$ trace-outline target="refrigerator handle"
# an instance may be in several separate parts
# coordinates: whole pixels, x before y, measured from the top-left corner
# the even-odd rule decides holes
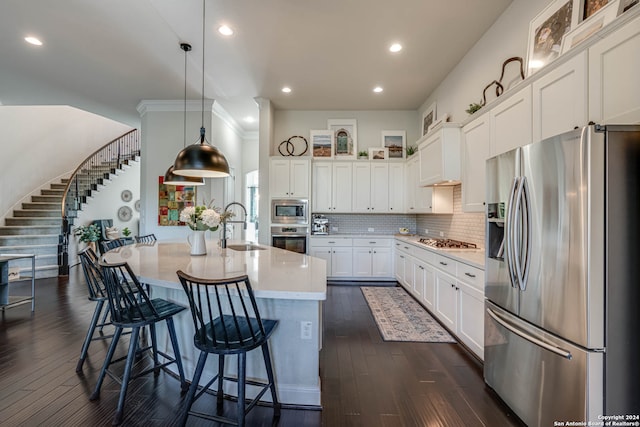
[[[494,320],[506,329],[513,333],[530,342],[538,346],[554,353],[566,359],[571,360],[572,358],[572,354],[565,350],[554,345],[550,344],[530,335],[523,331],[516,328],[505,321],[499,315],[489,308],[486,308],[487,314]]]
[[[524,239],[524,245],[520,242],[522,247],[520,249],[524,249],[524,257],[521,268],[520,276],[520,288],[523,292],[526,289],[527,285],[528,274],[530,269],[530,262],[531,242],[532,240],[530,223],[531,213],[531,207],[529,201],[529,192],[527,179],[523,176],[521,179],[522,192],[521,199],[523,208],[522,209],[522,239]]]
[[[514,228],[513,224],[514,220],[514,210],[516,191],[519,184],[519,177],[515,177],[512,183],[507,206],[504,240],[506,249],[506,262],[508,270],[509,278],[512,287],[517,287],[516,272],[514,269],[514,247],[513,232]]]

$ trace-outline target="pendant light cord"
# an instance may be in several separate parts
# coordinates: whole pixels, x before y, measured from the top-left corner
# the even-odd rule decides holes
[[[186,146],[186,133],[187,111],[187,52],[192,47],[187,48],[183,48],[184,52],[184,77],[185,75],[184,84],[184,107],[183,128],[183,148],[187,147]]]
[[[204,109],[205,91],[204,93],[205,85],[205,30],[206,4],[206,0],[203,0],[203,4],[202,31],[202,98],[201,107],[202,111],[201,124],[201,144],[205,142],[205,136],[204,117],[205,113]]]

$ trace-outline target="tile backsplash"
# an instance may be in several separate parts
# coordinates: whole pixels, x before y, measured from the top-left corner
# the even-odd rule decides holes
[[[485,217],[483,213],[468,213],[462,212],[461,191],[461,185],[454,186],[453,199],[453,214],[424,214],[416,215],[416,227],[418,234],[425,234],[425,229],[429,230],[428,236],[439,238],[442,231],[444,238],[448,238],[473,243],[481,247],[485,247]]]
[[[425,229],[429,230],[428,237],[440,237],[441,231],[445,238],[467,241],[484,247],[485,241],[485,221],[483,213],[462,213],[461,192],[461,186],[457,184],[454,188],[453,197],[454,214],[421,214],[417,215],[403,214],[329,214],[325,215],[329,220],[332,234],[347,233],[362,234],[366,233],[385,234],[396,234],[401,227],[407,227],[411,233],[425,235]],[[371,227],[373,232],[369,231]]]

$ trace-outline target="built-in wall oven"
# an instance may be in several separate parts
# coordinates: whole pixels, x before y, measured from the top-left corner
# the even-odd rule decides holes
[[[272,199],[271,204],[271,223],[275,225],[284,224],[282,225],[295,224],[309,224],[308,205],[308,199]]]
[[[303,254],[307,254],[308,238],[308,234],[309,230],[308,226],[300,225],[279,225],[271,227],[271,245],[274,247],[283,249]]]

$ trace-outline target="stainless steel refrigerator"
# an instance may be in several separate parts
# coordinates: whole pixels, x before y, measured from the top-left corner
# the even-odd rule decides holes
[[[519,148],[487,160],[487,239],[486,252],[484,377],[486,382],[528,426],[553,426],[555,421],[602,421],[605,415],[635,416],[640,415],[640,185],[640,126],[596,126],[586,127]]]

